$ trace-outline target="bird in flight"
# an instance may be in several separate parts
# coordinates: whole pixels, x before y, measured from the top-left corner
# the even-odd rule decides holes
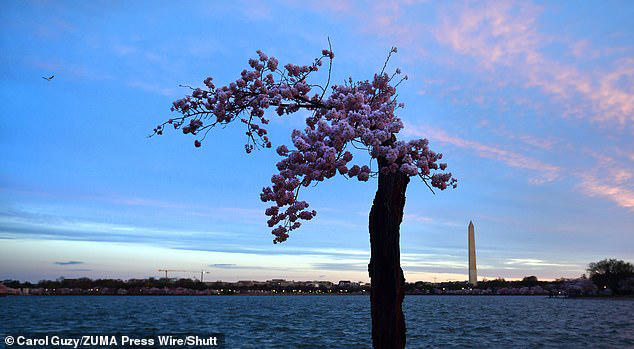
[[[49,81],[52,80],[55,76],[56,75],[52,75],[49,77],[41,77],[44,79]]]

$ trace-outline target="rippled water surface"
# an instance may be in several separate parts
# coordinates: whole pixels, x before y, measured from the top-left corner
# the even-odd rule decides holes
[[[257,347],[294,348],[326,347],[333,348],[354,348],[371,347],[370,334],[369,296],[288,296],[268,297],[260,296],[182,297],[33,297],[0,297],[1,318],[0,331],[1,336],[23,332],[44,332],[67,331],[81,333],[133,333],[142,331],[203,333],[224,332],[228,347],[246,348]],[[619,348],[634,347],[634,299],[551,299],[535,296],[407,296],[404,303],[408,347],[548,347]]]

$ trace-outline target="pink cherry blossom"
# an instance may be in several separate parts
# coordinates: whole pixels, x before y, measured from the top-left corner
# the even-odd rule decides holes
[[[287,64],[280,70],[278,60],[258,50],[258,57],[248,60],[249,69],[243,70],[236,81],[217,88],[210,76],[203,81],[205,88],[192,89],[191,94],[173,102],[171,110],[181,114],[154,128],[154,134],[162,134],[165,125],[170,124],[184,133],[196,136],[195,146],[200,147],[210,129],[218,125],[224,125],[239,119],[245,126],[246,143],[245,150],[248,154],[255,148],[272,148],[266,127],[269,122],[266,111],[272,107],[278,115],[292,114],[302,109],[312,113],[306,120],[306,127],[302,130],[294,130],[291,135],[292,147],[281,145],[275,150],[282,158],[277,164],[278,173],[272,176],[270,186],[264,187],[260,195],[261,201],[272,203],[265,212],[276,243],[285,241],[289,236],[289,232],[302,226],[300,220],[312,220],[317,212],[309,209],[309,204],[298,199],[300,189],[339,175],[365,182],[379,173],[383,174],[400,172],[409,176],[418,176],[431,188],[444,189],[457,186],[457,180],[449,173],[437,172],[447,169],[447,163],[437,163],[443,156],[431,150],[426,139],[401,141],[395,138],[404,126],[394,110],[405,105],[396,101],[396,88],[408,76],[395,80],[401,73],[399,68],[391,76],[384,72],[389,59],[398,50],[393,46],[382,70],[371,79],[354,82],[350,79],[343,84],[332,86],[329,91],[330,73],[325,87],[309,83],[310,74],[318,71],[326,58],[330,70],[334,56],[332,49],[327,49],[310,65]],[[371,159],[382,159],[383,166],[374,171],[368,166],[353,163],[354,157],[348,147],[366,150]]]

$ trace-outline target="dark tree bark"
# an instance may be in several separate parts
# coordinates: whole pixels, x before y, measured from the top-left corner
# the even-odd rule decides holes
[[[379,349],[405,348],[406,332],[404,317],[402,310],[402,303],[404,296],[404,278],[400,263],[400,225],[402,221],[405,202],[405,193],[410,178],[406,175],[398,173],[379,174],[378,187],[369,217],[369,227],[371,251],[371,257],[368,269],[371,280],[371,306],[373,347]],[[385,166],[386,160],[379,159],[379,168]]]

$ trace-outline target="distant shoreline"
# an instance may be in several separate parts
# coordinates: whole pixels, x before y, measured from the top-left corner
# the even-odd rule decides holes
[[[369,293],[339,293],[317,294],[298,293],[278,294],[280,293],[260,294],[237,293],[235,294],[184,294],[180,295],[172,294],[130,294],[126,295],[112,294],[40,294],[36,295],[26,294],[14,294],[0,295],[0,298],[9,297],[318,297],[326,296],[331,297],[354,296],[359,296],[368,297]],[[468,297],[541,297],[551,299],[627,299],[634,300],[634,295],[602,295],[573,297],[563,296],[555,296],[551,297],[547,295],[539,294],[418,294],[414,293],[410,294],[405,293],[406,296],[428,296],[433,297],[437,296]]]
[[[118,280],[120,279],[92,279],[86,278],[72,279],[60,278],[56,280],[42,280],[35,284],[16,280],[5,280],[0,283],[0,295],[33,295],[54,296],[77,295],[97,296],[102,295],[141,296],[185,296],[241,295],[260,296],[280,296],[295,295],[299,296],[322,295],[370,295],[372,288],[370,283],[341,280],[337,283],[328,281],[299,281],[280,279],[273,279],[265,281],[242,280],[235,282],[212,281],[205,282],[189,279],[176,279],[160,278]],[[466,281],[433,283],[420,281],[403,283],[403,292],[407,295],[471,295],[475,296],[494,295],[520,295],[541,296],[554,298],[567,297],[582,297],[597,296],[601,298],[627,293],[628,288],[623,288],[623,292],[613,292],[605,286],[599,288],[589,278],[567,279],[559,279],[555,281],[540,281],[532,275],[519,281],[507,281],[503,279],[486,280],[473,284]]]

